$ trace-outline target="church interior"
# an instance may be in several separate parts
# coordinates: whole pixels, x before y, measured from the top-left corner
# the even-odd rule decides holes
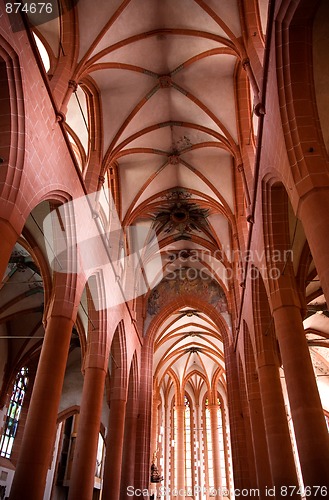
[[[297,499],[328,497],[329,476],[329,3],[325,0],[68,0],[0,2],[0,498],[14,500],[121,500],[129,498],[204,500],[245,497],[261,499],[291,497]]]

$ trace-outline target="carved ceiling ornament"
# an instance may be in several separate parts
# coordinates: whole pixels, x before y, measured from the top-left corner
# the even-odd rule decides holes
[[[176,238],[183,239],[190,239],[191,232],[204,232],[209,230],[208,218],[209,214],[209,210],[201,207],[198,204],[191,201],[191,193],[184,190],[175,190],[168,193],[162,197],[166,199],[153,216],[153,228],[157,234],[162,232],[166,234],[172,233]]]

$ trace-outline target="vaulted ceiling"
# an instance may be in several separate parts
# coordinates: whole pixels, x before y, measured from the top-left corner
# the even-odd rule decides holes
[[[74,92],[65,111],[67,131],[83,175],[88,182],[90,170],[109,183],[115,178],[117,211],[125,232],[127,252],[139,245],[127,228],[133,224],[150,236],[152,230],[156,235],[156,250],[146,259],[156,262],[157,269],[152,271],[151,282],[152,287],[182,269],[192,269],[213,278],[227,297],[228,311],[225,321],[227,328],[231,328],[230,314],[235,305],[230,285],[239,216],[243,215],[245,227],[245,206],[248,202],[243,195],[243,179],[238,169],[243,157],[246,173],[251,175],[253,166],[246,156],[247,148],[254,154],[258,119],[252,116],[254,92],[248,82],[246,70],[246,2],[241,0],[78,0],[70,15],[76,42],[70,55],[74,61],[70,77]],[[164,382],[169,375],[181,381],[191,379],[191,373],[211,383],[215,365],[224,369],[222,333],[202,309],[192,320],[181,307],[160,326],[155,343],[154,372]],[[63,26],[58,16],[48,23],[32,22],[34,32],[47,50],[50,62],[48,76],[52,74],[63,54]],[[264,47],[268,0],[254,2],[255,35]]]
[[[237,193],[241,196],[241,177],[236,168],[241,162],[241,103],[238,98],[238,76],[246,56],[244,44],[244,6],[237,0],[113,0],[109,2],[81,0],[76,4],[75,15],[78,33],[77,61],[72,77],[77,87],[67,106],[66,121],[72,144],[84,172],[84,158],[90,157],[94,121],[98,141],[100,172],[104,174],[112,167],[117,176],[118,190],[117,209],[124,228],[133,225],[148,231],[155,231],[157,239],[157,257],[161,256],[161,267],[153,275],[153,285],[181,269],[191,269],[213,276],[228,297],[236,230]],[[221,333],[209,318],[194,317],[196,322],[178,311],[160,329],[155,346],[155,373],[162,379],[169,369],[182,381],[193,365],[206,380],[211,380],[214,365],[224,366]],[[35,32],[55,58],[60,38],[60,23],[55,19],[50,23],[37,25]],[[262,40],[267,12],[267,2],[261,2],[258,21],[258,35]],[[246,84],[244,105],[251,117],[253,96]],[[126,244],[130,249],[134,247],[133,236],[127,232]],[[250,120],[249,139],[254,146],[254,131]],[[227,326],[231,326],[228,313]]]

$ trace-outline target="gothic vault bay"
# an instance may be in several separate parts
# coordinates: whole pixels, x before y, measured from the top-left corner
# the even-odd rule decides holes
[[[327,498],[329,485],[329,49],[329,4],[327,0],[61,0],[16,2],[0,0],[0,500],[122,500],[132,498],[199,500],[251,498]]]

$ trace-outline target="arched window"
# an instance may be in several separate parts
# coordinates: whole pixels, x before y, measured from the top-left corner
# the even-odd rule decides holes
[[[50,68],[50,59],[46,48],[44,44],[40,39],[35,33],[33,33],[38,51],[40,55],[42,62],[46,72],[48,72]]]
[[[4,429],[0,444],[0,455],[6,458],[10,458],[14,441],[17,431],[19,421],[28,383],[28,368],[22,367],[15,379],[13,391],[11,396],[6,418]]]
[[[89,105],[88,96],[83,87],[77,85],[74,89],[73,94],[70,99],[68,104],[65,122],[65,126],[70,142],[73,151],[81,171],[83,171],[86,164],[87,157],[90,147],[90,137],[89,132],[90,126],[88,108]]]

